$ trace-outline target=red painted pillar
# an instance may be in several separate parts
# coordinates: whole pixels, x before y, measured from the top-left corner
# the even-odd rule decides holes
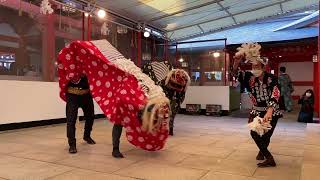
[[[155,61],[156,53],[156,48],[155,39],[151,40],[153,41],[152,44],[153,44],[152,47],[152,56],[151,61]]]
[[[279,61],[275,62],[274,68],[274,72],[275,74],[273,75],[278,76],[279,74],[279,62],[277,62]]]
[[[318,38],[318,45],[317,62],[314,62],[314,84],[315,102],[315,113],[316,111],[318,115],[317,116],[319,119],[320,121],[320,76],[319,78],[320,72],[320,61],[319,63],[320,55],[320,36],[319,38],[320,33],[319,31]],[[320,22],[320,16],[318,16],[318,26]],[[320,8],[320,2],[319,0],[318,8]],[[317,27],[320,29],[320,26]]]
[[[51,15],[43,15],[43,23],[42,42],[42,57],[43,61],[42,62],[42,66],[43,80],[46,81],[54,81],[55,71],[55,67],[54,65],[56,60],[55,55],[55,38],[54,19],[54,14],[49,14]]]
[[[138,32],[138,35],[137,39],[138,37],[137,42],[138,42],[137,45],[138,47],[137,48],[138,52],[137,57],[137,66],[140,67],[141,67],[141,32]]]
[[[85,13],[82,13],[82,40],[85,40]]]
[[[131,60],[135,63],[136,63],[135,48],[135,32],[136,31],[132,30],[131,35],[131,45],[130,43],[131,51]]]
[[[318,40],[318,47],[317,62],[314,62],[314,84],[315,102],[315,112],[319,113],[318,114],[318,118],[320,118],[320,76],[320,61],[319,63],[320,57],[320,36],[319,38],[320,33],[319,31]],[[320,17],[318,17],[318,23],[320,23]],[[320,7],[320,1],[319,3],[319,9]],[[320,28],[319,26],[318,28]]]
[[[315,100],[315,112],[319,113],[319,96],[320,98],[319,93],[319,83],[320,85],[319,80],[319,65],[320,63],[318,62],[314,62],[314,86],[313,90],[314,88]]]
[[[227,46],[226,48],[227,44],[227,42],[225,39],[224,54],[224,86],[227,86]]]
[[[91,41],[91,16],[90,14],[87,18],[87,26],[88,24],[87,29],[87,40],[90,41]]]

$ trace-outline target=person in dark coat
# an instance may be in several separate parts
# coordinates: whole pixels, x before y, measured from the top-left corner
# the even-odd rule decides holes
[[[314,103],[314,94],[312,90],[310,89],[308,89],[300,98],[298,103],[301,104],[301,107],[298,118],[298,122],[311,123],[313,122]]]

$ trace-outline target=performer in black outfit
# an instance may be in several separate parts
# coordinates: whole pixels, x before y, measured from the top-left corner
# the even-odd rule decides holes
[[[169,129],[169,135],[173,136],[174,120],[177,113],[178,113],[185,98],[185,92],[183,91],[179,92],[174,90],[170,88],[165,85],[165,82],[162,82],[162,87],[167,98],[170,99],[171,115],[170,114]]]
[[[157,62],[153,61],[155,62],[148,63],[143,66],[142,71],[150,77],[157,85],[161,86],[166,96],[170,101],[170,106],[171,112],[169,124],[169,135],[173,136],[174,122],[175,117],[178,112],[179,112],[181,104],[182,104],[185,98],[185,91],[190,82],[190,78],[188,74],[183,70],[181,69],[177,69],[173,70],[173,67],[167,61]]]
[[[85,123],[84,134],[83,139],[89,144],[95,144],[95,141],[91,138],[91,134],[92,128],[94,121],[94,106],[93,102],[92,97],[89,90],[89,85],[86,77],[84,76],[79,79],[79,82],[72,81],[68,84],[67,95],[66,93],[67,101],[66,106],[67,128],[67,132],[68,142],[70,147],[69,149],[69,153],[77,153],[76,144],[75,132],[76,130],[75,126],[78,114],[78,108],[81,107],[84,113]]]
[[[116,158],[124,158],[123,154],[121,153],[119,148],[120,144],[120,140],[122,132],[123,126],[119,124],[114,124],[112,132],[112,137],[113,147],[112,156]]]
[[[298,120],[298,122],[312,123],[313,122],[314,108],[314,94],[313,90],[309,89],[301,96],[301,97],[298,102],[300,105],[301,103],[301,109],[299,113]]]
[[[271,137],[273,133],[279,118],[282,117],[282,113],[280,112],[279,105],[280,91],[278,87],[278,81],[276,77],[271,74],[264,71],[264,68],[268,61],[257,56],[257,60],[252,64],[252,72],[246,72],[245,76],[249,76],[248,82],[244,82],[248,91],[253,104],[250,114],[249,123],[257,116],[261,117],[265,122],[269,121],[272,127],[271,129],[261,136],[255,131],[251,131],[251,135],[256,144],[260,150],[256,158],[258,160],[262,160],[266,159],[263,163],[257,163],[258,167],[272,167],[277,166],[272,155],[268,149]],[[245,57],[241,56],[235,56],[235,61],[233,67],[234,70],[236,70],[242,58]]]

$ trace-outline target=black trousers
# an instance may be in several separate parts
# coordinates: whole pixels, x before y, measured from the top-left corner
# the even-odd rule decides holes
[[[121,135],[122,133],[122,129],[123,129],[122,125],[116,124],[114,124],[112,132],[112,136],[113,148],[119,148]]]
[[[84,133],[84,137],[86,137],[90,136],[92,129],[92,128],[94,121],[94,106],[92,97],[89,93],[84,95],[76,95],[67,93],[66,97],[67,97],[66,111],[67,125],[67,133],[68,141],[69,145],[72,145],[76,143],[75,132],[76,132],[76,128],[75,126],[78,114],[78,108],[82,108],[84,114],[85,122]]]
[[[262,136],[258,135],[255,131],[251,131],[251,135],[253,139],[258,147],[261,153],[267,158],[271,157],[272,156],[268,149],[269,143],[270,145],[270,140],[273,134],[273,133],[278,121],[278,118],[273,117],[273,118],[270,124],[271,124],[272,128],[266,133]]]
[[[176,102],[171,102],[170,107],[171,105],[171,113],[169,123],[169,128],[174,128],[174,122],[176,115],[180,109],[180,105]]]

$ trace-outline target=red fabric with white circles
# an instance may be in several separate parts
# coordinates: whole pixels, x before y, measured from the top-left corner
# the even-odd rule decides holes
[[[168,134],[168,129],[164,127],[159,132],[152,134],[141,130],[141,124],[138,118],[138,113],[140,109],[143,109],[147,102],[147,98],[141,88],[139,87],[137,79],[132,75],[127,73],[116,67],[116,65],[106,59],[96,47],[90,42],[82,41],[78,41],[72,43],[60,51],[58,58],[58,68],[60,92],[60,97],[66,102],[66,95],[67,85],[70,80],[77,80],[83,74],[87,76],[90,87],[90,91],[93,97],[104,113],[112,123],[123,125],[126,129],[126,135],[129,142],[136,146],[149,151],[154,151],[162,149],[164,147]]]

